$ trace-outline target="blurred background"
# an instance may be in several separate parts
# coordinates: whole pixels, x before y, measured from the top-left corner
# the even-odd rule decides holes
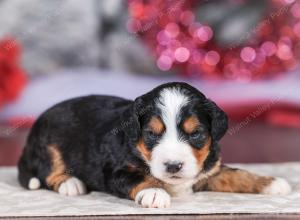
[[[59,102],[73,97],[91,94],[110,94],[132,99],[163,83],[173,81],[185,81],[196,87],[221,106],[228,114],[230,118],[229,130],[221,142],[224,162],[237,162],[242,163],[300,161],[300,0],[294,0],[112,0],[53,0],[49,1],[29,0],[0,0],[0,166],[15,165],[21,152],[30,128],[37,117],[48,108]]]

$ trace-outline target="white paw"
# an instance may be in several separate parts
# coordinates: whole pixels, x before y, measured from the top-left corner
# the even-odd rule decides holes
[[[41,183],[39,179],[35,177],[34,177],[32,178],[31,178],[29,182],[28,187],[30,190],[36,190],[40,188],[41,187]]]
[[[277,195],[285,195],[290,193],[291,191],[291,186],[289,184],[285,179],[281,178],[275,178],[271,183],[271,184],[263,189],[262,194]]]
[[[60,185],[58,191],[59,194],[67,196],[74,196],[86,194],[86,187],[84,183],[80,180],[74,177],[73,177],[71,178],[70,178],[61,184]]]
[[[140,205],[141,205],[146,208],[165,208],[170,207],[171,202],[171,198],[169,194],[163,189],[159,188],[151,188],[142,190],[140,192],[139,191],[135,198],[135,202]]]

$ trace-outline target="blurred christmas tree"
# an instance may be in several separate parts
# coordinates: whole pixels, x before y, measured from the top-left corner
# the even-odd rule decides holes
[[[130,18],[128,22],[128,31],[139,34],[157,57],[157,65],[161,70],[166,71],[174,67],[182,73],[188,76],[199,76],[209,78],[223,78],[244,81],[260,78],[264,78],[285,72],[296,67],[300,56],[300,22],[299,17],[300,5],[299,1],[285,0],[220,0],[200,1],[192,0],[188,1],[180,0],[176,1],[150,0],[146,1],[140,0],[129,0],[129,10]]]

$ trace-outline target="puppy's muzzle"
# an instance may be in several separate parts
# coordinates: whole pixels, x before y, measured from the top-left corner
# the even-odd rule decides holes
[[[164,163],[164,164],[166,168],[166,172],[173,174],[177,173],[182,169],[183,165],[183,163],[179,161],[172,161],[168,162]]]

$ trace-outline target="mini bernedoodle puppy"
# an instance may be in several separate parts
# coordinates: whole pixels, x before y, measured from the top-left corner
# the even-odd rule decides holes
[[[175,82],[164,84],[139,97],[134,101],[116,97],[95,95],[68,100],[53,107],[40,116],[34,125],[19,163],[19,180],[22,186],[31,190],[42,188],[53,190],[60,194],[70,196],[83,195],[90,191],[102,191],[123,198],[132,199],[143,207],[156,208],[170,207],[171,196],[183,196],[200,191],[272,194],[280,195],[289,193],[291,189],[290,185],[283,179],[256,175],[243,170],[234,169],[221,165],[219,141],[226,132],[228,125],[226,114],[213,102],[205,97],[202,93],[188,84]]]

